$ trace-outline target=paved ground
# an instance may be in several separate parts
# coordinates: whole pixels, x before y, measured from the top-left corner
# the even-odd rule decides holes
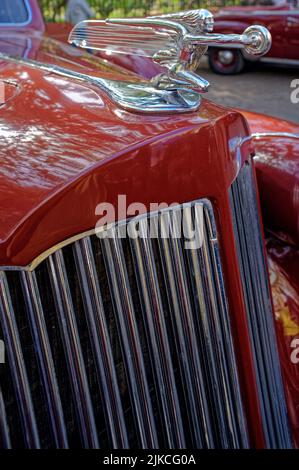
[[[200,72],[204,78],[208,79],[211,84],[208,94],[213,101],[229,106],[243,108],[291,120],[299,123],[299,103],[295,104],[291,103],[290,98],[291,89],[290,84],[293,79],[299,79],[299,69],[288,69],[280,68],[263,64],[252,64],[242,74],[231,76],[220,76],[210,71],[205,57]]]

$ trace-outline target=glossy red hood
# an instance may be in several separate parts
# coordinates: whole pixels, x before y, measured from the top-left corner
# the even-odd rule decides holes
[[[0,265],[26,264],[39,254],[63,239],[93,227],[96,221],[95,208],[99,202],[106,201],[116,204],[117,194],[127,194],[129,200],[145,202],[181,202],[203,196],[217,197],[234,178],[239,165],[233,152],[239,137],[247,134],[247,126],[240,114],[204,101],[198,113],[163,116],[146,116],[126,112],[111,102],[101,90],[90,85],[22,65],[18,65],[2,60],[0,67],[0,79],[14,82],[18,91],[17,95],[0,108],[1,135],[0,144]],[[78,50],[51,40],[34,39],[28,57],[112,78],[129,78],[122,71],[92,56],[83,54]]]

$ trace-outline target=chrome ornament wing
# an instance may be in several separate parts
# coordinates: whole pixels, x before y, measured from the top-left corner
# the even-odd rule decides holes
[[[159,29],[149,25],[144,26],[131,24],[130,26],[117,22],[121,20],[106,20],[92,21],[88,20],[80,23],[73,29],[69,37],[69,42],[76,46],[87,49],[98,50],[108,52],[114,52],[127,55],[130,54],[154,58],[155,55],[161,50],[168,50],[172,60],[178,60],[179,56],[179,33],[175,26],[163,29]]]
[[[165,71],[151,80],[138,85],[116,82],[110,96],[125,108],[125,103],[129,100],[127,109],[145,112],[153,112],[192,111],[200,106],[200,94],[208,90],[209,83],[197,74],[200,60],[205,53],[209,45],[220,47],[225,46],[243,48],[247,54],[258,56],[267,53],[271,45],[271,36],[268,30],[261,26],[249,26],[242,35],[225,35],[212,33],[214,22],[213,15],[205,9],[199,9],[165,15],[149,17],[142,19],[135,18],[98,20],[90,20],[81,22],[74,27],[69,36],[69,42],[75,46],[90,50],[103,51],[107,53],[130,54],[151,58],[155,62],[161,65]],[[120,99],[115,97],[120,94]]]
[[[170,61],[179,59],[180,55],[180,51],[184,46],[184,37],[189,33],[197,34],[202,33],[212,32],[214,22],[213,15],[206,10],[201,9],[176,13],[160,16],[155,16],[142,19],[119,19],[91,20],[83,21],[76,25],[71,32],[69,38],[69,42],[79,47],[90,49],[115,52],[127,54],[135,54],[154,58],[158,63],[159,59],[159,52],[168,52]]]
[[[194,44],[187,40],[188,35],[204,34],[212,31],[214,22],[213,15],[206,10],[200,9],[160,16],[150,17],[142,19],[115,19],[84,21],[77,24],[71,32],[69,38],[69,42],[78,47],[91,50],[99,50],[108,53],[130,54],[152,58],[157,63],[174,73],[168,73],[168,82],[163,74],[160,80],[154,80],[155,85],[161,88],[172,88],[180,83],[185,87],[189,87],[199,92],[206,92],[209,84],[197,75],[188,73],[183,77],[185,68],[189,72],[198,68],[200,57],[206,52],[207,46],[198,43]]]

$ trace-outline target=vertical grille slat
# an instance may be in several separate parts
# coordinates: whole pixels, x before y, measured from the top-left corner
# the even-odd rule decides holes
[[[142,304],[146,320],[148,333],[152,351],[152,360],[157,376],[158,392],[161,401],[164,420],[165,432],[167,435],[167,440],[169,448],[185,448],[185,439],[181,413],[174,373],[174,367],[171,355],[167,329],[165,321],[153,251],[149,238],[147,218],[139,221],[139,229],[140,237],[130,238],[133,255],[136,265],[137,277],[139,281],[140,296],[143,300]],[[128,231],[135,228],[135,223],[128,224]]]
[[[7,353],[14,385],[24,429],[24,436],[28,448],[36,449],[40,448],[40,443],[31,393],[22,350],[15,314],[10,295],[8,282],[4,272],[0,272],[0,319],[2,326]]]
[[[117,315],[118,328],[122,343],[122,349],[124,357],[127,376],[130,384],[132,405],[134,409],[134,414],[139,433],[141,448],[158,448],[158,442],[156,430],[156,425],[153,413],[149,389],[136,319],[134,309],[123,250],[117,229],[112,228],[108,230],[101,242],[112,297]]]
[[[59,317],[61,329],[70,376],[78,415],[79,426],[81,431],[81,439],[85,448],[99,448],[98,437],[90,394],[86,371],[77,326],[74,308],[66,271],[63,254],[61,249],[49,257],[49,270],[53,286],[53,290],[55,295],[55,300],[57,304],[57,313]]]
[[[164,271],[164,276],[169,296],[169,300],[173,314],[174,327],[177,333],[179,351],[178,353],[181,358],[181,372],[185,385],[185,393],[188,398],[189,418],[192,423],[194,438],[194,446],[201,447],[214,448],[214,437],[204,381],[202,372],[203,366],[201,362],[198,341],[195,335],[195,328],[190,299],[190,295],[187,283],[180,238],[168,238],[167,234],[172,224],[175,232],[180,234],[181,226],[181,210],[173,211],[171,215],[167,212],[161,214],[160,222],[161,236],[159,239],[160,250]]]
[[[41,374],[48,405],[52,426],[52,431],[54,435],[55,443],[58,448],[68,448],[68,443],[61,401],[58,387],[52,353],[48,335],[38,286],[35,273],[33,272],[21,272],[21,278],[25,302],[27,309],[30,324],[35,343],[35,348],[37,352]]]
[[[10,437],[10,432],[7,420],[6,413],[5,405],[1,389],[1,386],[0,389],[0,448],[7,449],[12,449]]]
[[[235,236],[247,313],[249,329],[257,378],[257,382],[265,433],[267,448],[288,448],[292,447],[289,429],[285,399],[279,360],[271,301],[271,297],[263,246],[253,170],[252,165],[246,162],[232,186],[230,192],[230,199],[233,217]]]
[[[99,284],[91,242],[89,238],[74,243],[74,250],[80,281],[82,293],[85,303],[85,311],[88,323],[93,346],[95,359],[102,388],[107,420],[109,424],[109,430],[114,448],[128,448],[128,438],[119,388],[117,380],[112,351]]]
[[[199,237],[202,241],[201,250],[187,250],[187,256],[192,276],[195,307],[205,342],[205,348],[201,352],[204,358],[210,390],[210,395],[217,420],[214,425],[218,430],[218,446],[223,447],[242,447],[247,448],[249,445],[247,435],[246,423],[242,416],[242,404],[238,382],[238,375],[236,362],[234,356],[232,338],[226,302],[222,289],[223,281],[217,267],[217,252],[218,248],[216,234],[210,224],[211,218],[205,213],[211,209],[199,204],[195,205],[194,224],[199,225],[201,219],[206,218],[206,223],[202,227]],[[188,233],[192,233],[193,228],[191,220],[186,225]],[[235,419],[236,414],[240,419]]]

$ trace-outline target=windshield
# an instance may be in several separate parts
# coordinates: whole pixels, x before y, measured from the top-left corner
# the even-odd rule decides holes
[[[19,24],[24,24],[30,21],[30,11],[29,7],[28,0],[0,0],[0,25],[6,24],[10,25]]]

